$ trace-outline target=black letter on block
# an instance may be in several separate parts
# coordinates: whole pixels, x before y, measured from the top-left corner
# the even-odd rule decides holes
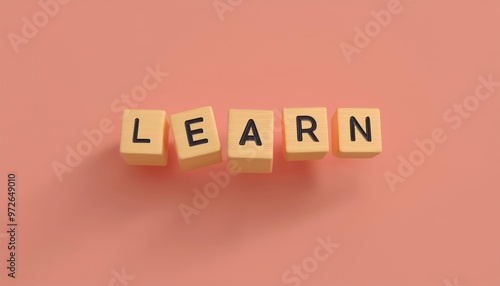
[[[149,143],[152,141],[149,139],[139,139],[137,138],[138,136],[139,122],[139,118],[135,118],[134,125],[133,136],[133,140],[132,138],[133,143]]]
[[[261,140],[254,121],[253,119],[249,119],[246,126],[241,138],[239,142],[239,145],[245,145],[246,141],[251,140],[251,141],[255,141],[257,146],[261,146],[262,144]],[[249,135],[250,131],[251,131],[253,135]]]
[[[363,130],[359,123],[354,116],[350,116],[350,135],[351,141],[356,141],[355,130],[355,126],[361,134],[365,139],[366,141],[371,142],[372,140],[371,133],[371,129],[370,118],[368,117],[365,118],[366,132]]]
[[[193,136],[195,134],[199,134],[203,133],[203,129],[201,128],[193,130],[191,130],[191,126],[190,125],[194,123],[203,122],[203,118],[199,116],[199,118],[192,119],[185,121],[185,126],[188,142],[190,147],[203,144],[208,143],[208,139],[206,138],[194,141]]]
[[[297,132],[297,138],[298,142],[303,141],[303,133],[308,133],[311,138],[314,142],[319,142],[318,138],[316,136],[313,132],[317,128],[317,124],[314,118],[310,116],[297,116],[296,118]],[[311,123],[311,127],[306,129],[302,129],[302,121],[307,121]]]

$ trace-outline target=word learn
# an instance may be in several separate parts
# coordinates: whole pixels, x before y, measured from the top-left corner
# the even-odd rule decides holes
[[[167,162],[168,139],[171,128],[180,169],[189,170],[222,162],[222,151],[212,107],[208,106],[170,115],[170,121],[164,110],[124,109],[123,114],[120,141],[120,154],[129,165],[166,166]],[[271,173],[273,167],[274,113],[270,110],[231,109],[228,113],[227,142],[227,159],[229,171],[243,173]],[[379,108],[337,108],[331,120],[331,144],[334,156],[341,158],[371,158],[382,152],[380,113]],[[306,107],[304,108],[283,108],[281,121],[283,141],[283,151],[285,159],[290,161],[322,159],[330,150],[327,107]]]

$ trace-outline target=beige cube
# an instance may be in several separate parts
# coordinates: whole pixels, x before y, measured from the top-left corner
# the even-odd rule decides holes
[[[124,109],[122,115],[122,124],[120,142],[120,154],[128,164],[133,165],[165,166],[167,163],[167,152],[169,127],[166,112],[161,110]]]
[[[274,113],[270,110],[247,110],[231,109],[228,113],[227,154],[229,167],[233,162],[237,163],[240,168],[239,173],[271,173],[273,165],[274,123]]]
[[[333,149],[334,155],[340,158],[368,158],[376,156],[382,152],[380,110],[377,108],[338,108],[332,119],[332,125]]]
[[[313,160],[322,159],[329,151],[328,119],[327,114],[327,109],[324,107],[309,107],[307,108],[284,108],[282,119],[283,141],[283,148],[285,159],[290,161],[305,160]]]
[[[180,167],[183,170],[189,170],[221,162],[222,160],[220,143],[212,107],[208,106],[170,115],[170,120],[177,154]]]

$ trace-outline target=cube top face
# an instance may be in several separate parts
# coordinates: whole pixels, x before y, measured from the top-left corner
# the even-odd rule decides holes
[[[329,139],[328,128],[327,107],[309,107],[307,108],[284,108],[282,118],[283,140],[283,149],[286,160],[314,160],[323,158],[329,151]]]
[[[228,115],[227,150],[228,158],[228,162],[232,162],[237,163],[241,173],[271,173],[273,165],[274,129],[274,115],[273,111],[267,110],[250,110],[230,109]]]
[[[338,108],[332,119],[332,132],[335,139],[333,142],[333,148],[335,156],[342,158],[368,158],[376,156],[382,152],[381,126],[380,117],[380,110],[377,108]]]
[[[134,165],[152,165],[163,166],[167,164],[166,156],[168,140],[168,119],[165,111],[161,110],[155,110],[125,109],[122,114],[122,126],[120,138],[120,153],[127,163]]]
[[[228,157],[233,158],[248,158],[252,157],[256,159],[272,159],[273,155],[274,133],[274,116],[273,111],[267,110],[250,110],[230,109],[228,115],[228,132],[227,136],[228,144]],[[244,133],[250,135],[245,138]]]
[[[222,161],[221,148],[215,118],[211,107],[207,106],[171,115],[170,120],[176,148],[180,166],[182,170],[188,170],[211,164],[217,163]]]

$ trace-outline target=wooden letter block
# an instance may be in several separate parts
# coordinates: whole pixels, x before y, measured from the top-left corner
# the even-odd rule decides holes
[[[240,169],[240,173],[271,173],[273,165],[273,149],[274,127],[274,115],[273,111],[263,110],[246,110],[230,109],[228,115],[228,123],[227,144],[228,166],[233,162],[237,163]]]
[[[381,131],[380,110],[376,108],[338,108],[332,119],[333,153],[340,158],[368,158],[376,156],[382,152]]]
[[[122,116],[122,124],[120,144],[120,154],[129,165],[140,165],[163,166],[167,165],[167,157],[168,135],[169,130],[166,112],[162,110],[154,110],[124,109]]]
[[[212,108],[208,106],[171,115],[170,119],[177,154],[180,168],[185,171],[212,164],[218,163],[222,161],[221,148],[215,120]]]
[[[283,141],[283,147],[285,159],[290,161],[305,160],[314,160],[323,158],[329,151],[329,143],[328,126],[327,109],[324,107],[313,107],[311,108],[284,108],[282,119]]]

